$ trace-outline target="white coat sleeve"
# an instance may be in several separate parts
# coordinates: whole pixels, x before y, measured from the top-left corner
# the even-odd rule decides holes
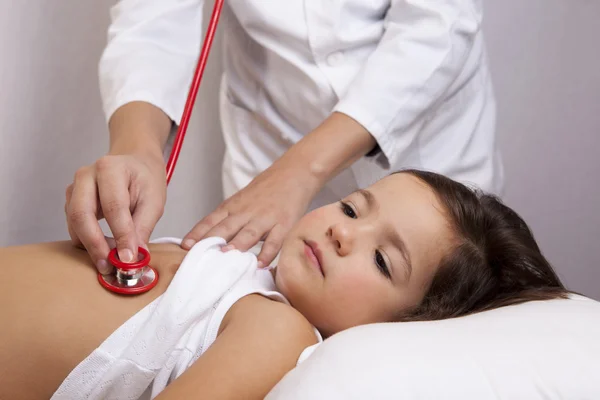
[[[111,23],[108,33],[108,43],[99,62],[99,82],[105,117],[109,120],[113,113],[124,104],[134,101],[144,101],[152,104],[161,109],[175,122],[179,123],[200,50],[202,30],[202,11],[204,0],[120,0],[111,10]]]
[[[365,127],[376,140],[389,164],[394,165],[403,159],[403,154],[414,141],[427,115],[426,111],[441,99],[461,72],[481,26],[481,13],[477,0],[393,0],[386,16],[384,34],[377,48],[370,56],[334,109],[351,117]]]

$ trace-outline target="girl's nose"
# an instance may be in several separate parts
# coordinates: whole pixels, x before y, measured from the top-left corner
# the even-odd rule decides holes
[[[328,230],[327,234],[334,246],[339,255],[343,257],[351,253],[353,248],[356,234],[355,228],[351,226],[352,224],[339,223],[331,226]]]

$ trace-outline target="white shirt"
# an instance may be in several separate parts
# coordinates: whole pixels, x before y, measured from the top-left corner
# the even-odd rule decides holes
[[[502,162],[496,147],[495,130],[495,105],[481,29],[481,0],[230,0],[225,2],[220,29],[224,29],[224,77],[221,96],[221,120],[227,148],[224,165],[224,177],[231,191],[241,188],[307,133],[316,127],[334,111],[345,113],[363,125],[376,139],[381,151],[377,157],[360,159],[349,171],[358,186],[365,186],[395,170],[407,167],[433,170],[464,182],[471,182],[488,191],[500,193],[503,182]],[[121,0],[112,10],[108,44],[100,64],[100,85],[107,119],[119,107],[133,100],[147,101],[159,107],[175,122],[179,121],[201,45],[202,0]]]

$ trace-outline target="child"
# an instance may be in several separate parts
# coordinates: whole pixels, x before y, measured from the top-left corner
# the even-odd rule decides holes
[[[493,197],[470,190],[463,185],[433,173],[409,170],[387,176],[367,189],[354,192],[341,201],[318,209],[301,218],[286,238],[275,271],[256,270],[256,258],[250,253],[219,251],[225,241],[214,237],[198,243],[188,254],[173,244],[151,244],[152,264],[160,272],[160,282],[150,293],[126,298],[106,291],[95,281],[93,265],[87,261],[86,254],[62,243],[15,247],[0,250],[0,302],[0,322],[5,328],[0,333],[0,365],[11,366],[0,377],[0,398],[22,399],[53,398],[150,398],[167,399],[197,397],[214,399],[263,398],[273,386],[307,354],[306,349],[335,333],[361,324],[450,318],[531,300],[566,298],[568,294],[542,254],[523,219]]]

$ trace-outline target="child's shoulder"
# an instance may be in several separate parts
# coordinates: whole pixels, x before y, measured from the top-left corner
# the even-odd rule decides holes
[[[306,349],[317,343],[317,337],[310,323],[297,311],[290,306],[270,299],[258,294],[249,294],[239,299],[228,311],[216,340],[204,354],[180,377],[167,388],[165,398],[187,398],[200,395],[204,398],[264,398],[283,376],[295,367]]]
[[[314,328],[304,316],[290,305],[275,301],[256,293],[247,295],[239,299],[228,311],[221,325],[220,333],[226,329],[234,329],[249,333],[254,332],[260,335],[265,335],[262,340],[273,336],[286,337],[293,343],[297,343],[302,349],[318,342]]]

